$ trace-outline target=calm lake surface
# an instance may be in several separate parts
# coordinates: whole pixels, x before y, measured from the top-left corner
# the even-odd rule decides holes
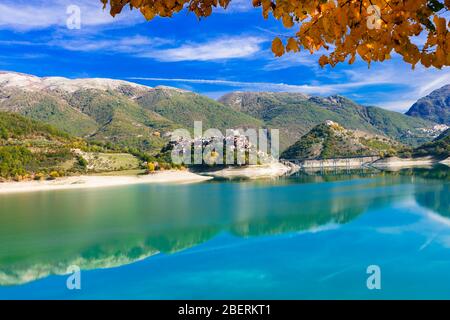
[[[261,181],[215,181],[190,185],[139,185],[115,188],[75,190],[9,195],[0,195],[0,299],[88,299],[92,298],[209,299],[265,299],[426,298],[450,298],[450,169],[444,166],[431,169],[403,170],[395,173],[359,171],[300,174],[292,177]],[[81,290],[67,290],[65,272],[71,264],[81,267]],[[375,264],[381,269],[381,290],[367,289],[367,268]]]

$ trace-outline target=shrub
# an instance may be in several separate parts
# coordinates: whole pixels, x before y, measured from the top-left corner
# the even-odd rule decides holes
[[[151,162],[147,164],[147,172],[150,173],[154,172],[156,168],[155,164],[152,162]]]
[[[26,148],[21,146],[5,146],[0,148],[0,175],[3,177],[9,177],[20,176],[26,174],[29,168],[32,167],[35,160],[32,153]]]
[[[41,181],[39,180],[43,180],[44,176],[44,174],[42,173],[36,173],[34,177],[34,180]]]
[[[86,168],[88,164],[87,160],[85,160],[82,156],[78,156],[78,164],[81,168],[85,169]]]
[[[49,176],[49,180],[53,180],[59,177],[60,175],[57,171],[54,171],[50,172]]]

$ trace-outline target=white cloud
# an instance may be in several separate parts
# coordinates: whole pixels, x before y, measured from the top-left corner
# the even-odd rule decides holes
[[[132,36],[127,36],[126,38],[108,39],[93,39],[89,38],[81,39],[73,39],[53,40],[44,45],[57,46],[72,51],[82,51],[86,52],[101,51],[137,54],[140,52],[145,52],[159,46],[170,43],[172,41],[165,39],[156,37],[152,38],[140,35],[136,35]]]
[[[43,29],[51,27],[65,27],[68,16],[66,10],[69,5],[75,5],[80,7],[81,11],[81,27],[86,26],[95,26],[108,24],[119,21],[123,22],[132,20],[133,21],[139,18],[144,19],[136,11],[132,13],[124,11],[124,13],[114,18],[109,14],[107,9],[103,10],[102,3],[98,0],[62,0],[58,1],[54,0],[46,1],[41,0],[35,1],[31,5],[29,1],[17,1],[5,0],[0,5],[0,29],[9,29],[13,30],[26,31],[34,29]]]
[[[0,45],[7,46],[32,46],[59,47],[69,51],[90,52],[94,52],[98,51],[104,53],[121,53],[133,55],[144,53],[164,45],[171,44],[173,40],[156,37],[148,37],[137,34],[138,35],[127,35],[124,37],[112,38],[102,37],[98,34],[95,36],[89,35],[82,37],[67,37],[67,35],[48,41],[36,39],[35,41],[0,40]]]
[[[253,9],[255,9],[252,4],[252,1],[248,0],[232,0],[226,9],[226,10],[219,8],[215,12],[222,13],[226,13],[245,12],[249,11]]]
[[[0,27],[10,29],[25,29],[44,28],[53,25],[61,24],[65,21],[63,15],[58,14],[56,10],[43,7],[24,6],[20,6],[9,4],[0,4]]]
[[[376,105],[385,109],[386,109],[399,112],[404,112],[408,110],[417,100],[411,99],[405,99],[403,100],[399,99],[395,99],[392,101],[388,101],[390,100],[384,101],[379,101]]]
[[[251,82],[235,81],[216,79],[194,79],[172,78],[158,78],[136,77],[132,77],[128,79],[135,80],[169,82],[218,85],[238,88],[241,90],[285,92],[295,92],[309,94],[316,94],[323,95],[340,93],[346,90],[362,87],[371,84],[367,82],[353,82],[338,84],[325,84],[315,85],[307,84],[295,85],[283,83],[261,82]]]
[[[260,44],[264,42],[265,40],[261,38],[249,36],[249,37],[242,36],[240,37],[230,37],[220,38],[201,43],[192,43],[182,44],[181,46],[167,49],[154,50],[138,55],[141,57],[151,58],[165,62],[192,61],[205,61],[224,60],[238,58],[246,58],[251,56],[261,50]]]
[[[103,5],[100,0],[36,0],[31,2],[24,0],[2,0],[0,7],[0,29],[7,29],[25,31],[35,29],[43,29],[58,26],[65,26],[67,17],[66,9],[70,5],[74,5],[79,6],[81,10],[82,26],[93,26],[104,25],[119,21],[123,22],[138,21],[144,22],[145,20],[137,10],[130,11],[125,8],[122,13],[114,18],[109,13],[109,6],[103,11]],[[250,0],[233,0],[225,11],[221,7],[214,10],[218,13],[228,13],[245,12],[254,8]]]
[[[412,104],[422,97],[443,86],[450,83],[450,68],[445,68],[441,70],[432,68],[426,68],[420,65],[416,66],[416,69],[412,70],[410,66],[397,60],[398,61],[389,61],[373,66],[369,69],[365,68],[360,68],[343,71],[351,81],[364,81],[378,85],[390,85],[393,90],[381,91],[377,94],[371,93],[372,97],[371,104],[377,105],[384,108],[397,111],[407,111]]]
[[[319,69],[318,61],[320,54],[310,54],[309,52],[303,51],[299,53],[288,53],[280,57],[274,57],[270,50],[269,50],[271,57],[269,61],[263,68],[264,71],[273,71],[287,69],[292,68],[298,66],[308,66],[314,69]]]
[[[141,58],[148,58],[163,62],[196,61],[220,61],[224,60],[250,57],[261,50],[261,44],[265,41],[264,39],[250,36],[232,37],[224,37],[201,43],[185,43],[174,47],[175,41],[171,39],[138,35],[111,38],[105,33],[100,34],[99,32],[93,34],[87,33],[77,37],[70,36],[70,33],[64,32],[60,37],[46,42],[37,40],[33,41],[0,40],[1,45],[44,46],[59,47],[69,51],[92,52],[99,51],[103,52],[124,53]]]
[[[430,92],[443,86],[450,83],[450,73],[448,72],[445,73],[434,80],[425,83],[419,88],[418,89],[418,93],[421,95],[429,94]]]
[[[148,58],[163,62],[196,61],[219,61],[240,58],[246,58],[250,57],[261,50],[261,46],[266,40],[262,38],[253,36],[225,36],[210,40],[206,42],[177,42],[172,39],[157,37],[151,37],[139,35],[126,35],[122,37],[115,37],[109,33],[89,28],[75,33],[70,30],[61,29],[53,33],[54,39],[50,40],[45,37],[32,41],[0,40],[0,45],[43,46],[59,47],[67,50],[85,52],[93,52],[97,51],[118,53],[126,53],[132,56],[143,58]],[[36,25],[44,25],[45,23],[37,23]],[[46,23],[51,23],[49,19]]]

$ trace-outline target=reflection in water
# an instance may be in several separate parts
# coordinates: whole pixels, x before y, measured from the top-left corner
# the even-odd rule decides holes
[[[450,218],[450,170],[448,166],[443,165],[435,167],[431,170],[424,169],[404,170],[401,174],[410,174],[408,175],[418,176],[427,180],[428,184],[422,185],[420,192],[416,192],[415,197],[418,204],[435,212],[445,217]]]
[[[416,193],[416,200],[418,204],[435,212],[445,217],[450,218],[450,184],[441,184],[437,186],[433,186],[429,191],[418,193]]]
[[[159,252],[171,253],[195,246],[212,238],[221,232],[228,232],[238,236],[256,236],[315,230],[346,223],[370,209],[384,206],[395,199],[409,198],[414,191],[411,174],[399,172],[394,174],[364,170],[348,172],[330,172],[319,174],[301,173],[293,177],[266,181],[217,182],[180,186],[144,185],[98,190],[75,190],[1,196],[0,204],[0,285],[11,285],[24,283],[54,274],[64,274],[68,266],[75,264],[84,269],[106,268],[123,265],[146,258]],[[422,199],[423,193],[416,199],[420,203],[445,215],[443,208],[449,204],[445,194],[449,187],[444,185],[440,199],[436,199],[436,189],[432,189],[435,198]]]

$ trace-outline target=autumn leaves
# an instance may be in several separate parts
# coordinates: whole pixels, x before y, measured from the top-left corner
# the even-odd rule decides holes
[[[431,6],[429,0],[407,0],[403,1],[379,0],[344,0],[340,1],[308,1],[306,5],[300,1],[291,1],[292,5],[281,10],[273,10],[274,17],[286,22],[285,14],[293,14],[298,22],[299,30],[294,37],[288,38],[284,44],[280,38],[276,38],[272,44],[272,50],[276,56],[280,56],[289,51],[297,52],[301,47],[313,53],[323,48],[332,52],[327,55],[322,55],[319,59],[319,64],[323,66],[329,64],[333,66],[341,62],[348,61],[351,65],[358,56],[369,64],[373,61],[383,61],[390,58],[393,51],[402,56],[404,61],[414,66],[419,63],[427,67],[433,66],[439,68],[450,65],[450,40],[449,25],[444,17],[439,16],[445,9],[450,7],[449,0],[444,4]],[[286,28],[291,24],[285,23]],[[297,16],[298,11],[302,12]]]
[[[287,29],[298,27],[298,31],[290,37],[276,37],[272,43],[272,51],[278,57],[288,52],[296,52],[307,49],[311,54],[323,48],[329,52],[319,58],[319,64],[323,66],[328,64],[332,66],[345,61],[353,63],[358,56],[369,64],[373,61],[383,61],[390,58],[394,52],[402,56],[405,62],[414,66],[420,63],[426,67],[440,68],[450,65],[450,24],[444,16],[444,12],[450,9],[450,0],[252,0],[247,0],[252,2],[254,7],[260,7],[264,18],[268,18],[271,13],[275,19],[280,20]],[[151,20],[156,16],[169,17],[185,8],[200,17],[206,17],[212,14],[214,6],[226,8],[233,0],[101,0],[105,5],[110,3],[112,16],[120,13],[125,4],[140,10],[147,20]]]

